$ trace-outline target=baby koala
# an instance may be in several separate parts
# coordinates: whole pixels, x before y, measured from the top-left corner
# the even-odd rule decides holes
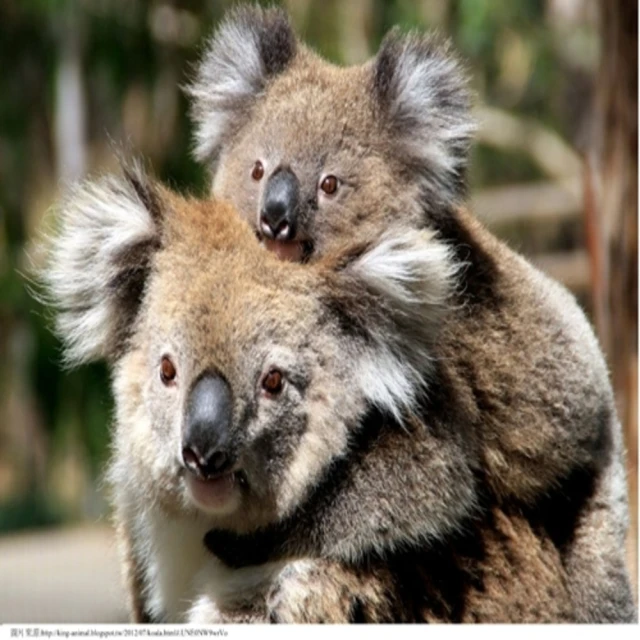
[[[416,372],[425,391],[411,413],[432,432],[455,434],[464,443],[469,499],[457,502],[446,518],[415,516],[415,506],[429,504],[420,485],[394,493],[381,472],[374,494],[393,505],[394,518],[379,522],[353,499],[351,521],[345,530],[328,528],[302,542],[294,533],[300,521],[277,523],[245,537],[229,537],[225,531],[212,531],[207,538],[211,550],[232,566],[247,566],[279,558],[330,557],[349,559],[446,538],[467,515],[499,509],[527,514],[527,521],[543,527],[561,555],[576,620],[623,620],[633,609],[622,552],[627,516],[621,437],[606,367],[592,330],[573,297],[492,236],[463,208],[469,147],[473,130],[466,81],[447,45],[428,35],[389,33],[373,60],[346,69],[327,63],[298,40],[281,10],[242,6],[229,13],[212,38],[190,91],[197,128],[197,156],[212,168],[214,197],[232,201],[265,246],[283,259],[314,264],[349,244],[356,245],[389,233],[426,231],[449,251],[447,259],[431,265],[431,277],[438,280],[456,264],[446,318],[435,323],[428,315],[408,321],[400,337],[429,353]],[[435,329],[424,344],[424,325]],[[378,360],[378,370],[391,371],[384,360]]]

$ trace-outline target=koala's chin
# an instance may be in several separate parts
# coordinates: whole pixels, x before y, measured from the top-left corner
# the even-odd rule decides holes
[[[240,481],[238,474],[234,473],[226,473],[218,477],[207,479],[200,478],[188,472],[185,477],[186,490],[189,498],[197,508],[205,513],[213,515],[223,515],[230,514],[237,510],[241,501],[241,497],[239,485]]]
[[[287,242],[265,238],[262,242],[264,247],[275,254],[280,260],[295,262],[303,262],[310,254],[310,244],[298,241]]]

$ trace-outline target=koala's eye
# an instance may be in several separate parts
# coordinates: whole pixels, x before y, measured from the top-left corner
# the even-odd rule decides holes
[[[261,180],[264,174],[264,168],[262,163],[258,160],[254,165],[251,175],[254,180],[257,181]]]
[[[320,185],[321,190],[327,195],[333,195],[337,190],[339,185],[339,181],[337,177],[332,175],[327,175],[322,181]]]
[[[175,366],[172,362],[168,356],[163,356],[160,366],[160,377],[162,382],[167,386],[171,384],[174,380],[177,374]]]
[[[284,385],[284,378],[282,373],[279,369],[271,368],[264,376],[261,383],[262,389],[270,395],[274,396],[279,394],[282,392]]]

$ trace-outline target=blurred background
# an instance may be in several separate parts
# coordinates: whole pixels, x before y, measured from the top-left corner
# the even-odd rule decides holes
[[[101,476],[109,451],[109,423],[112,410],[108,376],[103,365],[62,372],[60,348],[45,310],[27,294],[25,278],[40,228],[65,185],[88,174],[115,169],[115,150],[127,148],[148,159],[154,173],[177,190],[207,194],[206,175],[190,156],[192,130],[181,86],[189,79],[205,38],[231,3],[221,0],[0,0],[0,621],[117,621],[126,619]],[[500,236],[573,291],[593,321],[608,359],[627,441],[633,525],[628,547],[631,570],[636,577],[637,513],[637,1],[621,0],[291,0],[284,2],[301,37],[329,59],[344,64],[358,63],[373,55],[386,31],[393,25],[437,29],[451,37],[469,68],[477,95],[478,141],[473,152],[471,195],[476,213]]]

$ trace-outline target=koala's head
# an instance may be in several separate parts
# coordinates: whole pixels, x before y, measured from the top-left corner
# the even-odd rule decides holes
[[[344,452],[372,406],[401,420],[411,413],[429,369],[429,348],[446,307],[454,268],[449,249],[427,231],[407,231],[347,247],[311,265],[288,264],[261,247],[250,227],[229,206],[217,202],[182,199],[132,172],[122,179],[110,178],[80,187],[62,207],[62,228],[55,241],[46,277],[51,299],[58,311],[58,325],[71,364],[106,357],[112,367],[118,419],[112,477],[118,487],[132,486],[166,509],[204,514],[221,527],[244,530],[286,515]]]
[[[189,89],[197,128],[196,157],[210,164],[214,174],[213,196],[230,200],[255,229],[260,238],[281,257],[296,260],[331,251],[340,238],[362,236],[399,224],[414,227],[424,226],[424,211],[438,212],[458,203],[464,195],[466,163],[473,126],[469,113],[469,96],[463,76],[448,47],[435,38],[392,31],[384,40],[376,57],[360,66],[342,68],[325,61],[297,40],[285,15],[281,10],[241,7],[231,12],[216,31],[200,64],[197,77]]]

